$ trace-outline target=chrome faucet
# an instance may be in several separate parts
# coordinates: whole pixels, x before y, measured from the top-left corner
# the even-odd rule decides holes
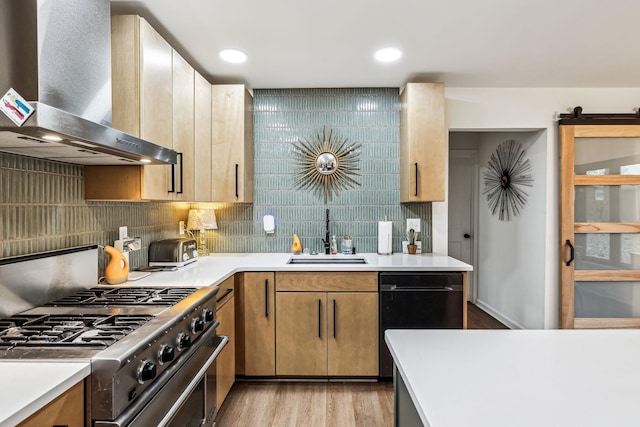
[[[330,242],[329,221],[330,223],[329,214],[329,209],[326,209],[326,234],[325,239],[321,239],[323,243],[325,251],[325,254],[328,255],[331,253],[330,250]]]

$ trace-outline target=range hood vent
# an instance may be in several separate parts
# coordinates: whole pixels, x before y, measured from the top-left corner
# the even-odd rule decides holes
[[[3,59],[0,69],[0,97],[11,87],[30,103],[35,111],[22,126],[17,126],[7,117],[0,112],[0,151],[84,165],[163,164],[175,164],[178,158],[175,151],[112,128],[111,51],[110,0],[1,0],[0,5],[0,55]]]

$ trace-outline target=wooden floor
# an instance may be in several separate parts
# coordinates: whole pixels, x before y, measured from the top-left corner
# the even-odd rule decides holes
[[[393,387],[391,383],[325,382],[272,382],[240,381],[234,385],[216,417],[216,427],[393,427]],[[468,304],[468,329],[508,329],[506,326],[473,304]]]
[[[487,313],[475,305],[468,302],[467,307],[467,328],[470,329],[509,329],[509,328]]]
[[[365,426],[369,427],[393,425],[393,387],[391,383],[318,382],[237,382],[223,404],[216,419],[216,427],[346,427]]]

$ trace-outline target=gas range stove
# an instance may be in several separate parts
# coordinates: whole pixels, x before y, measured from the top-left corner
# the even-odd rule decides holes
[[[9,319],[0,320],[0,347],[6,348],[21,347],[82,347],[105,348],[152,319],[153,316],[133,315],[21,315],[14,316]]]
[[[171,306],[175,304],[196,291],[196,288],[164,288],[142,287],[95,287],[75,293],[45,304],[47,307],[68,306],[99,306],[106,307],[135,305],[136,306]]]
[[[147,389],[155,389],[178,371],[201,341],[216,339],[215,330],[218,324],[215,318],[216,294],[219,288],[178,288],[97,287],[84,290],[4,319],[0,319],[0,359],[89,359],[91,363],[91,415],[94,420],[115,420],[135,402],[151,398],[151,393],[145,393]]]
[[[215,359],[229,339],[217,335],[216,304],[217,287],[184,287],[96,286],[99,249],[96,244],[0,260],[0,360],[42,360],[89,361],[92,375],[85,379],[88,421],[93,427],[138,427],[154,425],[179,426],[188,418],[210,425],[215,409]]]

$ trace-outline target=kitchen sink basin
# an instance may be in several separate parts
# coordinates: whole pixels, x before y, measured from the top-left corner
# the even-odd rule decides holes
[[[307,257],[301,258],[293,257],[288,260],[287,264],[298,264],[317,265],[334,264],[332,265],[359,264],[367,264],[367,261],[362,257],[343,257],[338,255],[336,256],[328,257],[324,256],[312,257]]]

